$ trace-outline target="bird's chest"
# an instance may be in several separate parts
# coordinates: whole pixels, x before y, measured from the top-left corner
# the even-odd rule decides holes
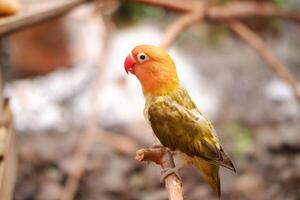
[[[154,98],[147,101],[146,102],[144,109],[144,117],[149,125],[150,125],[155,135],[164,146],[171,148],[174,138],[172,137],[170,129],[170,124],[166,118],[164,117],[165,113],[164,107],[162,106],[165,100],[163,96],[159,96]],[[151,109],[155,109],[156,111],[155,113],[150,114],[149,111]],[[156,106],[158,105],[152,102],[159,102],[157,101],[162,102],[161,106]]]
[[[146,100],[143,112],[145,120],[146,120],[149,125],[151,125],[149,115],[149,110],[152,105],[153,107],[153,102],[156,101],[163,102],[165,100],[163,96],[158,96],[156,97],[147,97]]]

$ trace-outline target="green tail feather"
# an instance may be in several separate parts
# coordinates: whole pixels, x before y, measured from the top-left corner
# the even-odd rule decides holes
[[[200,158],[193,158],[193,163],[195,167],[197,167],[198,170],[202,172],[204,178],[209,184],[213,190],[218,196],[220,200],[221,193],[221,189],[219,173],[219,166],[212,164]]]

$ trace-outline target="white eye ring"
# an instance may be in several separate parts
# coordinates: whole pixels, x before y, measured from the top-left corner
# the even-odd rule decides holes
[[[146,54],[142,52],[143,53],[138,53],[137,58],[140,64],[141,63],[142,63],[148,60],[149,60],[149,58]]]

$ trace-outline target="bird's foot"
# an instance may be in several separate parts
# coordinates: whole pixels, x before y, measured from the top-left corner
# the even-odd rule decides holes
[[[161,174],[160,182],[163,183],[165,182],[165,180],[169,175],[174,174],[175,174],[180,181],[182,181],[180,176],[179,171],[182,168],[176,167],[172,168],[168,168],[162,169]]]

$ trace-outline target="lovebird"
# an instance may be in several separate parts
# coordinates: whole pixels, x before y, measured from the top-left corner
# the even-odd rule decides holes
[[[210,121],[200,112],[186,90],[181,84],[177,74],[175,64],[169,54],[163,48],[149,45],[139,45],[134,48],[126,58],[124,63],[125,71],[136,76],[140,82],[145,99],[144,117],[151,127],[155,135],[162,145],[175,152],[179,152],[180,157],[184,159],[186,163],[194,165],[198,170],[202,172],[204,178],[219,197],[220,199],[221,191],[220,186],[219,167],[222,166],[235,171],[235,167],[230,159],[226,154],[221,146],[217,137],[216,132]],[[165,175],[172,173],[178,172],[178,169],[169,170]]]

